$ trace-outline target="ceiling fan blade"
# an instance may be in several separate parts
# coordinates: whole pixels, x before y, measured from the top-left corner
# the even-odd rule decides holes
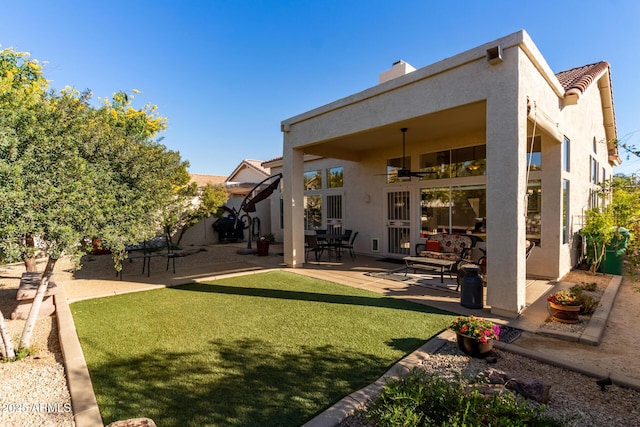
[[[412,176],[412,172],[409,169],[403,168],[397,170],[397,177],[400,178],[408,178]]]

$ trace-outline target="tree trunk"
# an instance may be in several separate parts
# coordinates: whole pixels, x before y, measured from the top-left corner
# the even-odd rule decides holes
[[[26,257],[23,259],[25,266],[27,272],[37,272],[36,258],[33,254],[31,257]],[[25,239],[26,245],[31,248],[35,248],[35,243],[33,235],[29,234],[25,237]]]
[[[0,332],[2,344],[3,344],[2,349],[2,353],[3,357],[11,360],[15,359],[15,353],[9,332],[7,330],[2,311],[0,311]]]
[[[31,345],[31,339],[37,320],[41,305],[57,260],[49,257],[33,301],[31,309],[23,330],[22,336],[19,348],[22,349],[28,349]]]

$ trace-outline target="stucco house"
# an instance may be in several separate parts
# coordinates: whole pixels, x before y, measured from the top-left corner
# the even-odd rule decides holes
[[[554,74],[526,31],[520,31],[417,70],[401,60],[380,75],[379,85],[282,121],[283,157],[264,163],[274,173],[283,172],[282,192],[272,196],[272,232],[284,242],[285,264],[290,267],[300,267],[304,262],[304,233],[315,228],[342,227],[360,231],[355,247],[357,253],[384,256],[404,256],[433,232],[468,233],[483,237],[489,252],[487,302],[494,314],[516,317],[525,306],[526,275],[555,279],[567,273],[576,262],[576,234],[581,226],[583,212],[598,202],[593,193],[599,183],[612,176],[612,167],[619,163],[609,63],[603,61]],[[526,239],[537,243],[528,261],[525,254]]]

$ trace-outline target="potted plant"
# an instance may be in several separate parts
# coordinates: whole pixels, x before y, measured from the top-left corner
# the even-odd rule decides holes
[[[499,340],[500,331],[500,327],[491,321],[473,316],[460,316],[451,323],[450,329],[456,332],[458,348],[467,354],[473,357],[485,357],[493,348],[494,340]]]
[[[578,323],[581,306],[581,300],[578,295],[577,295],[569,289],[563,289],[547,296],[549,310],[553,319],[554,320],[565,323]]]

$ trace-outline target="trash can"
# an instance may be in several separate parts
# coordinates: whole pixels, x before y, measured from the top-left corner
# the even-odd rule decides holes
[[[460,267],[464,274],[460,284],[461,288],[460,293],[460,304],[464,307],[474,309],[483,309],[483,295],[484,289],[482,277],[479,275],[480,271],[480,267],[474,264],[465,264]]]
[[[257,255],[260,256],[268,256],[269,248],[269,241],[263,238],[257,240]]]
[[[600,271],[607,274],[622,275],[624,256],[630,234],[629,230],[623,227],[618,227],[613,238],[609,243],[605,245],[605,250],[604,259],[600,266]]]

